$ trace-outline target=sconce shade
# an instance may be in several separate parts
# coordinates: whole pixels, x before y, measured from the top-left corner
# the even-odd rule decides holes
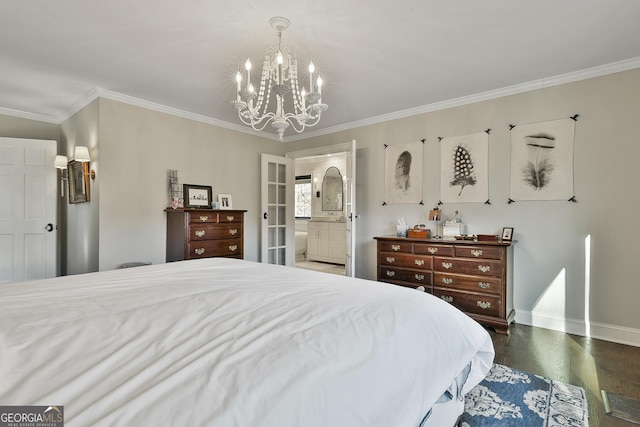
[[[84,146],[77,146],[75,147],[74,156],[74,160],[78,161],[79,162],[90,162],[90,157],[88,148]]]
[[[56,157],[54,163],[54,167],[60,169],[67,169],[67,165],[68,161],[66,156],[60,155],[56,155]]]

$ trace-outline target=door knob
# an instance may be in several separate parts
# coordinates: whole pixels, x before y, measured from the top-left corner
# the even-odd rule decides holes
[[[46,231],[51,232],[56,228],[53,224],[49,223],[45,226]]]
[[[268,215],[266,211],[263,215],[264,219],[267,219],[268,217]]]

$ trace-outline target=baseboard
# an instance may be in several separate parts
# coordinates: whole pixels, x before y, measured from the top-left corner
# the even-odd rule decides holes
[[[529,311],[516,310],[515,322],[527,325],[583,336],[629,345],[640,347],[640,330],[636,329],[607,324],[592,322],[588,325],[583,321],[572,319],[568,319],[552,316],[535,314]]]

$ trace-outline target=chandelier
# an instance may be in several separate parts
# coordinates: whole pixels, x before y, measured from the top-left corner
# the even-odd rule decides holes
[[[298,76],[298,67],[295,55],[289,48],[283,48],[281,44],[283,31],[289,27],[291,21],[282,17],[274,17],[269,20],[271,26],[278,31],[278,45],[267,49],[265,56],[259,88],[257,93],[251,81],[251,71],[252,65],[250,59],[245,62],[246,80],[239,70],[236,75],[237,97],[231,104],[237,109],[240,120],[245,124],[251,126],[254,130],[261,131],[269,124],[278,132],[279,138],[282,142],[284,133],[290,126],[298,133],[318,123],[323,112],[327,110],[328,106],[322,102],[322,78],[318,76],[314,87],[314,78],[315,68],[312,61],[309,65],[309,93],[304,87],[300,87]],[[271,101],[272,93],[276,94],[275,99]]]

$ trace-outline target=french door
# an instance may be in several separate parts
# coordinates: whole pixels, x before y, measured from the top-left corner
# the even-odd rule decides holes
[[[261,154],[261,199],[262,215],[261,238],[261,262],[266,263],[293,266],[295,258],[294,225],[294,195],[293,160],[288,158],[265,154]]]

